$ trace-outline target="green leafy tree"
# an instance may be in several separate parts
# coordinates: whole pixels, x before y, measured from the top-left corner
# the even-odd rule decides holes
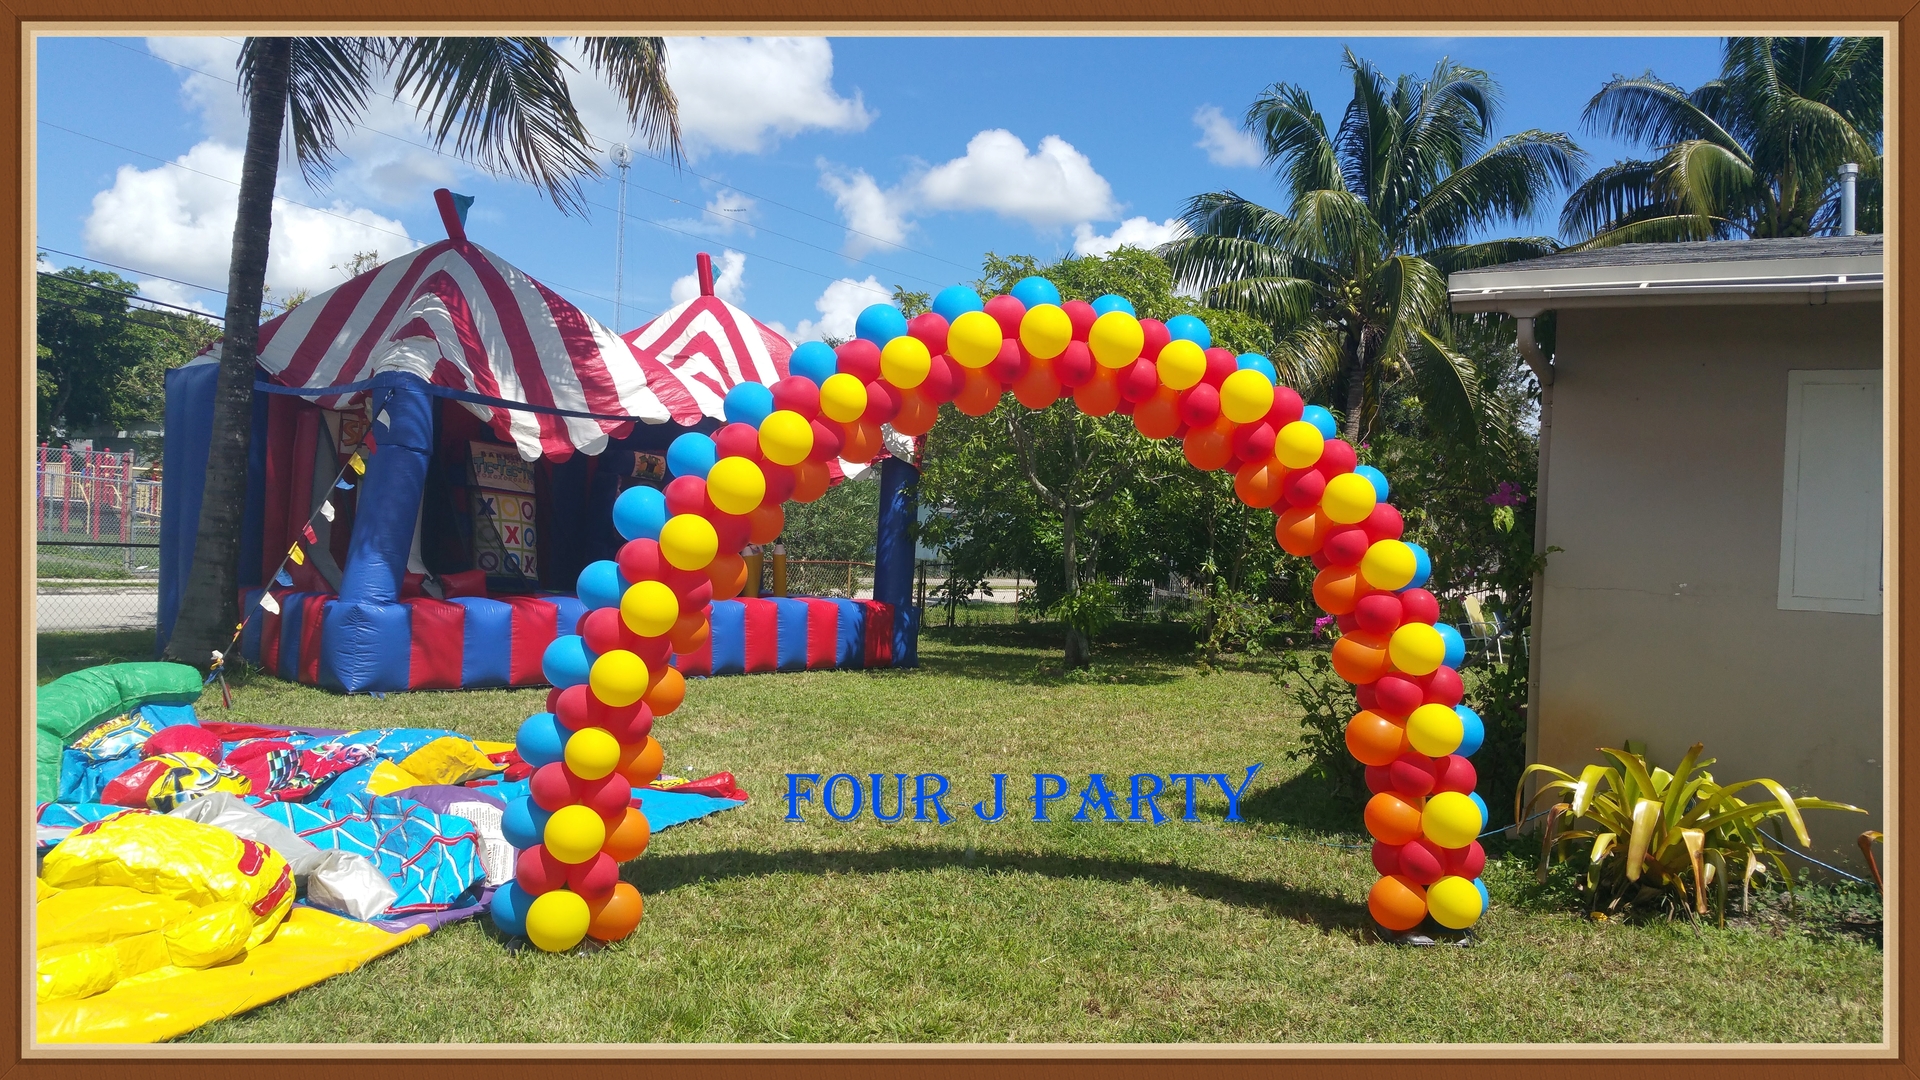
[[[1851,161],[1862,166],[1857,217],[1861,232],[1881,231],[1884,50],[1882,38],[1809,38],[1730,38],[1725,41],[1721,76],[1690,92],[1647,74],[1612,79],[1590,100],[1582,116],[1585,127],[1654,151],[1651,158],[1622,160],[1597,171],[1569,197],[1560,220],[1563,233],[1595,246],[1634,242],[1801,236],[1837,231],[1840,211],[1840,166]]]
[[[1473,360],[1453,345],[1445,275],[1455,270],[1547,253],[1558,246],[1551,237],[1479,238],[1490,226],[1531,217],[1555,190],[1576,180],[1584,155],[1566,134],[1532,130],[1494,138],[1500,90],[1487,73],[1442,60],[1425,80],[1404,74],[1393,82],[1348,51],[1354,95],[1331,132],[1304,87],[1277,82],[1255,99],[1244,120],[1278,174],[1289,202],[1284,211],[1267,208],[1226,190],[1192,198],[1181,219],[1191,235],[1161,248],[1178,282],[1201,289],[1208,306],[1250,313],[1276,328],[1273,359],[1284,381],[1310,399],[1328,399],[1343,416],[1345,438],[1356,445],[1369,429],[1389,385],[1405,379],[1416,383],[1431,424],[1469,440],[1489,424]]]
[[[163,383],[165,370],[191,358],[217,337],[217,328],[208,320],[136,307],[130,303],[137,285],[110,272],[71,267],[37,275],[36,341],[37,433],[40,442],[101,424],[118,430],[156,422],[164,412]]]
[[[589,136],[571,97],[565,75],[571,65],[548,39],[533,37],[256,37],[246,39],[239,58],[239,86],[249,115],[230,265],[225,337],[216,389],[205,494],[179,620],[166,650],[169,658],[205,667],[213,650],[227,647],[235,624],[241,517],[244,503],[254,363],[283,133],[290,124],[291,145],[304,175],[316,182],[330,174],[342,139],[359,119],[379,80],[389,78],[393,95],[413,102],[434,143],[495,173],[535,183],[563,211],[584,209],[580,179],[600,173]],[[665,77],[664,38],[601,37],[578,39],[584,60],[617,91],[642,139],[680,154],[677,103]]]

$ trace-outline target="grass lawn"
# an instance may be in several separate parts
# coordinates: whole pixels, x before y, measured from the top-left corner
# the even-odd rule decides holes
[[[1780,918],[1723,930],[1680,923],[1592,924],[1563,886],[1534,886],[1527,850],[1497,855],[1486,874],[1494,902],[1474,948],[1398,948],[1372,941],[1363,901],[1374,874],[1363,844],[1357,806],[1333,801],[1283,755],[1298,732],[1274,680],[1259,666],[1199,673],[1171,642],[1145,635],[1101,646],[1093,675],[1061,677],[1052,644],[1019,627],[975,626],[926,634],[918,672],[820,672],[693,681],[686,705],[656,727],[676,776],[731,770],[754,797],[742,808],[663,832],[624,873],[646,897],[646,918],[626,941],[565,956],[507,950],[483,918],[445,928],[357,971],[189,1035],[191,1041],[1434,1041],[1878,1041],[1882,1031],[1882,953],[1874,944]],[[503,740],[543,701],[544,691],[431,693],[345,698],[254,676],[238,682],[231,719],[352,727],[432,725]],[[1178,821],[1183,795],[1162,798],[1166,824],[1031,822],[1032,772],[1064,773],[1076,792],[1090,771],[1123,785],[1132,772],[1219,772],[1238,778],[1262,762],[1233,824],[1217,788],[1198,798],[1199,822]],[[832,822],[814,805],[800,824],[784,821],[786,772],[943,773],[953,783],[952,824]],[[114,653],[111,639],[41,646],[42,678]],[[994,772],[1008,773],[1008,815],[988,825],[965,809],[990,793]],[[1053,806],[1061,820],[1079,805],[1071,794]],[[145,659],[150,639],[117,654]]]

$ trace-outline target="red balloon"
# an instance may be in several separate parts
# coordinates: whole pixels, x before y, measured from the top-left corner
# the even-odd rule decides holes
[[[1434,760],[1435,772],[1434,792],[1456,792],[1469,795],[1477,786],[1477,771],[1468,759],[1458,754],[1454,754]]]
[[[1119,385],[1123,402],[1137,404],[1153,397],[1160,387],[1157,369],[1152,361],[1142,357],[1126,367],[1119,370]]]
[[[1310,556],[1310,560],[1316,569],[1322,570],[1327,569],[1331,565],[1327,560],[1323,552],[1317,551]]]
[[[1426,696],[1426,702],[1446,705],[1450,708],[1459,704],[1465,692],[1461,678],[1456,670],[1450,667],[1443,666],[1423,679]]]
[[[685,570],[666,564],[659,579],[671,589],[681,600],[682,611],[699,603],[690,604],[688,598],[702,585],[711,586],[711,580],[705,570]]]
[[[654,637],[643,637],[633,635],[627,639],[626,647],[648,665],[650,671],[657,670],[667,664],[671,653],[671,644],[667,634]]]
[[[1157,319],[1140,319],[1143,335],[1143,347],[1140,356],[1149,361],[1156,360],[1160,352],[1171,340],[1171,335],[1164,323]]]
[[[604,654],[622,647],[624,626],[619,608],[599,608],[588,612],[580,619],[578,632],[584,640],[589,650],[596,654]]]
[[[1451,876],[1460,876],[1470,880],[1480,877],[1484,870],[1487,861],[1484,849],[1477,840],[1464,847],[1445,851],[1445,859],[1447,874]]]
[[[544,810],[552,812],[572,803],[574,799],[572,780],[562,763],[554,762],[540,767],[534,772],[530,780],[529,793],[534,803]]]
[[[757,463],[764,461],[760,447],[757,429],[745,423],[732,423],[724,425],[712,435],[717,458],[736,456],[745,457]],[[810,380],[799,378],[800,382],[813,386]],[[814,407],[817,413],[817,400]],[[817,387],[814,393],[817,399]]]
[[[861,419],[877,425],[891,421],[899,412],[901,401],[899,390],[879,378],[867,383],[867,405]]]
[[[643,743],[653,728],[654,718],[651,709],[643,701],[635,703],[639,708],[627,707],[621,710],[616,717],[610,717],[603,726],[622,744]]]
[[[1180,393],[1179,401],[1180,416],[1185,423],[1195,428],[1207,426],[1220,416],[1220,396],[1217,387],[1203,382]]]
[[[1291,471],[1282,482],[1282,496],[1290,506],[1309,508],[1318,505],[1328,483],[1327,476],[1312,468]]]
[[[1091,329],[1097,318],[1097,314],[1090,303],[1076,299],[1066,301],[1060,305],[1069,318],[1072,326],[1072,339],[1082,342],[1087,341]]]
[[[937,406],[952,400],[957,396],[964,383],[964,368],[945,354],[935,354],[932,359],[927,377],[916,389],[931,404]]]
[[[811,422],[814,437],[812,449],[807,459],[814,462],[823,463],[836,457],[843,446],[843,440],[837,424],[825,424],[818,418]]]
[[[922,342],[927,348],[930,354],[936,357],[947,351],[949,324],[946,318],[934,312],[928,311],[914,317],[908,321],[908,334]]]
[[[1241,461],[1251,463],[1265,460],[1271,455],[1276,441],[1276,429],[1265,421],[1237,426],[1232,437],[1233,454]]]
[[[1371,685],[1379,711],[1393,717],[1405,717],[1425,702],[1425,691],[1421,685],[1408,677],[1396,672],[1382,676]]]
[[[1375,634],[1390,634],[1401,625],[1403,613],[1401,600],[1396,593],[1384,592],[1369,593],[1356,603],[1355,615],[1361,628]]]
[[[1350,612],[1336,616],[1336,624],[1343,634],[1351,633],[1359,629],[1358,623]]]
[[[983,307],[986,314],[995,319],[1001,329],[1003,338],[1018,339],[1020,324],[1026,312],[1026,307],[1023,302],[1009,295],[996,295],[986,301]]]
[[[1439,616],[1439,602],[1433,593],[1423,588],[1407,588],[1398,593],[1404,611],[1403,622],[1417,622],[1431,625],[1437,623]]]
[[[596,780],[574,779],[575,801],[587,806],[603,817],[615,814],[623,815],[631,799],[631,783],[622,775],[616,771]],[[640,741],[621,738],[621,742],[644,741],[644,737]]]
[[[618,553],[617,560],[621,576],[629,583],[660,579],[662,568],[668,565],[662,556],[656,540],[643,538],[627,542]]]
[[[705,481],[699,477],[689,475],[677,477],[668,484],[665,490],[665,500],[670,514],[706,514],[713,510],[707,494]]]
[[[1370,794],[1379,794],[1392,791],[1393,787],[1391,776],[1387,767],[1368,765],[1364,769],[1365,782]],[[1383,871],[1384,874],[1392,871]]]
[[[762,505],[779,505],[789,500],[794,492],[797,480],[795,469],[790,466],[784,466],[768,462],[761,465],[766,487]]]
[[[590,901],[610,896],[619,881],[619,866],[606,852],[599,852],[587,861],[568,867],[567,884],[570,889]]]
[[[1400,853],[1401,875],[1422,886],[1433,884],[1446,875],[1443,850],[1424,838],[1417,838],[1404,845]]]
[[[1391,539],[1399,539],[1404,533],[1404,521],[1399,511],[1389,504],[1383,502],[1376,504],[1373,510],[1361,524],[1371,543]]]
[[[1304,403],[1299,394],[1289,387],[1277,386],[1273,405],[1267,414],[1266,421],[1276,432],[1288,424],[1300,419],[1303,415]]]
[[[749,543],[752,522],[748,516],[721,513],[717,510],[707,516],[715,529],[719,542],[718,552],[737,553]],[[709,590],[711,585],[710,578],[708,584]]]
[[[775,409],[795,412],[809,420],[818,415],[820,397],[818,385],[804,376],[790,375],[774,382],[771,388]]]
[[[985,370],[1004,385],[1011,385],[1027,372],[1030,360],[1015,338],[1004,338],[999,352],[987,366]]]
[[[1202,382],[1216,389],[1222,385],[1227,377],[1237,370],[1237,356],[1230,350],[1219,347],[1212,347],[1204,351],[1206,365]]]
[[[1083,386],[1093,378],[1096,364],[1093,355],[1084,341],[1072,340],[1060,355],[1054,358],[1052,362],[1054,375],[1062,385],[1071,388]]]
[[[1357,525],[1334,526],[1328,533],[1323,549],[1332,564],[1342,566],[1356,566],[1361,562],[1371,542],[1364,529]]]
[[[1401,852],[1404,845],[1391,845],[1376,841],[1372,844],[1371,855],[1374,866],[1381,876],[1390,877],[1400,874]]]
[[[1425,795],[1434,790],[1435,780],[1434,761],[1422,755],[1410,752],[1402,755],[1387,767],[1394,791],[1404,795],[1416,797]]]
[[[589,715],[589,705],[592,699],[589,688],[585,683],[558,690],[550,696],[549,712],[554,713],[561,725],[571,730],[578,730],[592,725]]]
[[[622,706],[610,705],[589,694],[589,702],[587,708],[588,726],[602,727],[612,733],[617,733],[632,724],[639,713],[647,708],[643,701],[638,701]]]
[[[840,345],[835,350],[838,361],[838,372],[852,375],[864,383],[877,379],[880,374],[881,349],[878,345],[865,339],[855,338]]]
[[[528,893],[538,895],[558,889],[566,884],[569,867],[546,850],[544,843],[521,851],[516,861],[515,882]]]
[[[1354,686],[1354,693],[1359,709],[1373,711],[1379,711],[1377,707],[1377,692],[1376,683],[1367,683]]]
[[[1332,439],[1325,442],[1321,456],[1313,467],[1324,474],[1329,480],[1336,476],[1353,471],[1357,463],[1357,456],[1351,445],[1341,439]]]

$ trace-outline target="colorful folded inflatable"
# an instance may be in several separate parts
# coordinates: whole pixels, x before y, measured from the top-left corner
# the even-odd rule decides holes
[[[280,802],[261,807],[262,814],[291,828],[301,838],[321,849],[353,852],[367,857],[391,880],[398,895],[387,915],[403,915],[452,907],[486,878],[479,829],[468,819],[438,814],[416,801],[390,796],[345,796],[335,797],[316,805]]]
[[[151,662],[103,665],[74,672],[36,689],[36,797],[51,798],[59,792],[64,749],[95,725],[132,712],[145,705],[190,705],[199,698],[204,682],[196,669],[179,664]]]

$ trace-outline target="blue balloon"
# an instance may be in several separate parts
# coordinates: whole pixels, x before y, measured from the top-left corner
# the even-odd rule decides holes
[[[495,927],[506,937],[526,937],[526,916],[535,898],[516,883],[510,882],[495,891],[490,903],[490,912]]]
[[[1445,652],[1442,664],[1457,669],[1461,667],[1465,659],[1466,649],[1464,639],[1454,626],[1444,623],[1436,623],[1435,628],[1445,643]]]
[[[1481,895],[1483,902],[1483,911],[1489,909],[1491,905],[1490,897],[1487,888],[1482,879],[1477,877],[1472,882]]]
[[[1483,745],[1485,734],[1484,724],[1477,712],[1463,704],[1454,706],[1454,710],[1461,719],[1463,728],[1463,739],[1461,744],[1454,752],[1463,757],[1471,757]]]
[[[725,418],[729,423],[743,423],[756,428],[774,409],[773,397],[770,389],[763,384],[743,381],[728,391],[723,400],[723,410]]]
[[[600,560],[591,563],[581,571],[576,584],[576,596],[589,609],[618,607],[628,585],[621,576],[617,564],[609,560]]]
[[[1012,297],[1018,300],[1028,309],[1043,304],[1059,305],[1062,301],[1061,295],[1057,287],[1048,279],[1038,276],[1029,276],[1016,283],[1009,292]]]
[[[1375,491],[1377,501],[1384,502],[1388,500],[1391,487],[1385,474],[1375,467],[1368,465],[1359,465],[1354,468],[1355,473],[1368,479]]]
[[[788,365],[791,374],[806,378],[818,385],[837,372],[837,356],[831,347],[820,341],[808,341],[797,346],[789,358]]]
[[[519,728],[516,735],[515,748],[523,760],[536,768],[563,759],[565,745],[570,734],[553,713],[542,712],[531,715]]]
[[[576,634],[558,636],[548,646],[543,655],[543,673],[550,684],[563,688],[586,683],[591,666],[596,657],[586,646],[583,638]]]
[[[1485,801],[1478,792],[1473,792],[1468,795],[1478,808],[1482,819],[1481,829],[1484,831],[1490,821],[1490,811]]]
[[[667,469],[675,476],[694,476],[704,478],[717,460],[717,453],[714,441],[706,434],[690,431],[680,435],[669,445],[666,456]]]
[[[1181,314],[1167,320],[1165,325],[1173,340],[1191,340],[1203,349],[1212,347],[1212,340],[1210,330],[1200,318],[1190,314]]]
[[[1265,356],[1255,353],[1240,354],[1236,359],[1236,369],[1250,369],[1259,371],[1266,376],[1269,382],[1278,385],[1277,371],[1274,366]]]
[[[1123,296],[1116,294],[1105,294],[1092,301],[1091,306],[1097,317],[1112,311],[1122,311],[1129,315],[1137,315],[1136,310],[1130,300]]]
[[[960,315],[968,312],[983,310],[983,302],[976,290],[960,285],[954,285],[941,290],[933,299],[930,311],[941,316],[950,323]]]
[[[543,841],[544,828],[551,814],[534,803],[530,797],[524,796],[509,801],[502,818],[502,830],[505,838],[513,847],[523,850],[540,845]]]
[[[657,539],[669,516],[663,492],[656,488],[645,485],[637,485],[622,492],[616,500],[613,511],[613,521],[617,530],[625,540]]]
[[[1412,588],[1423,587],[1430,578],[1432,569],[1430,557],[1421,545],[1409,542],[1408,546],[1414,553],[1416,561],[1416,568],[1414,578],[1403,588]]]
[[[889,304],[874,304],[863,309],[857,317],[855,327],[855,336],[883,346],[889,341],[908,332],[906,318],[898,309]]]
[[[1338,433],[1338,426],[1331,412],[1322,406],[1308,405],[1303,408],[1302,419],[1317,428],[1325,439],[1333,439]]]

